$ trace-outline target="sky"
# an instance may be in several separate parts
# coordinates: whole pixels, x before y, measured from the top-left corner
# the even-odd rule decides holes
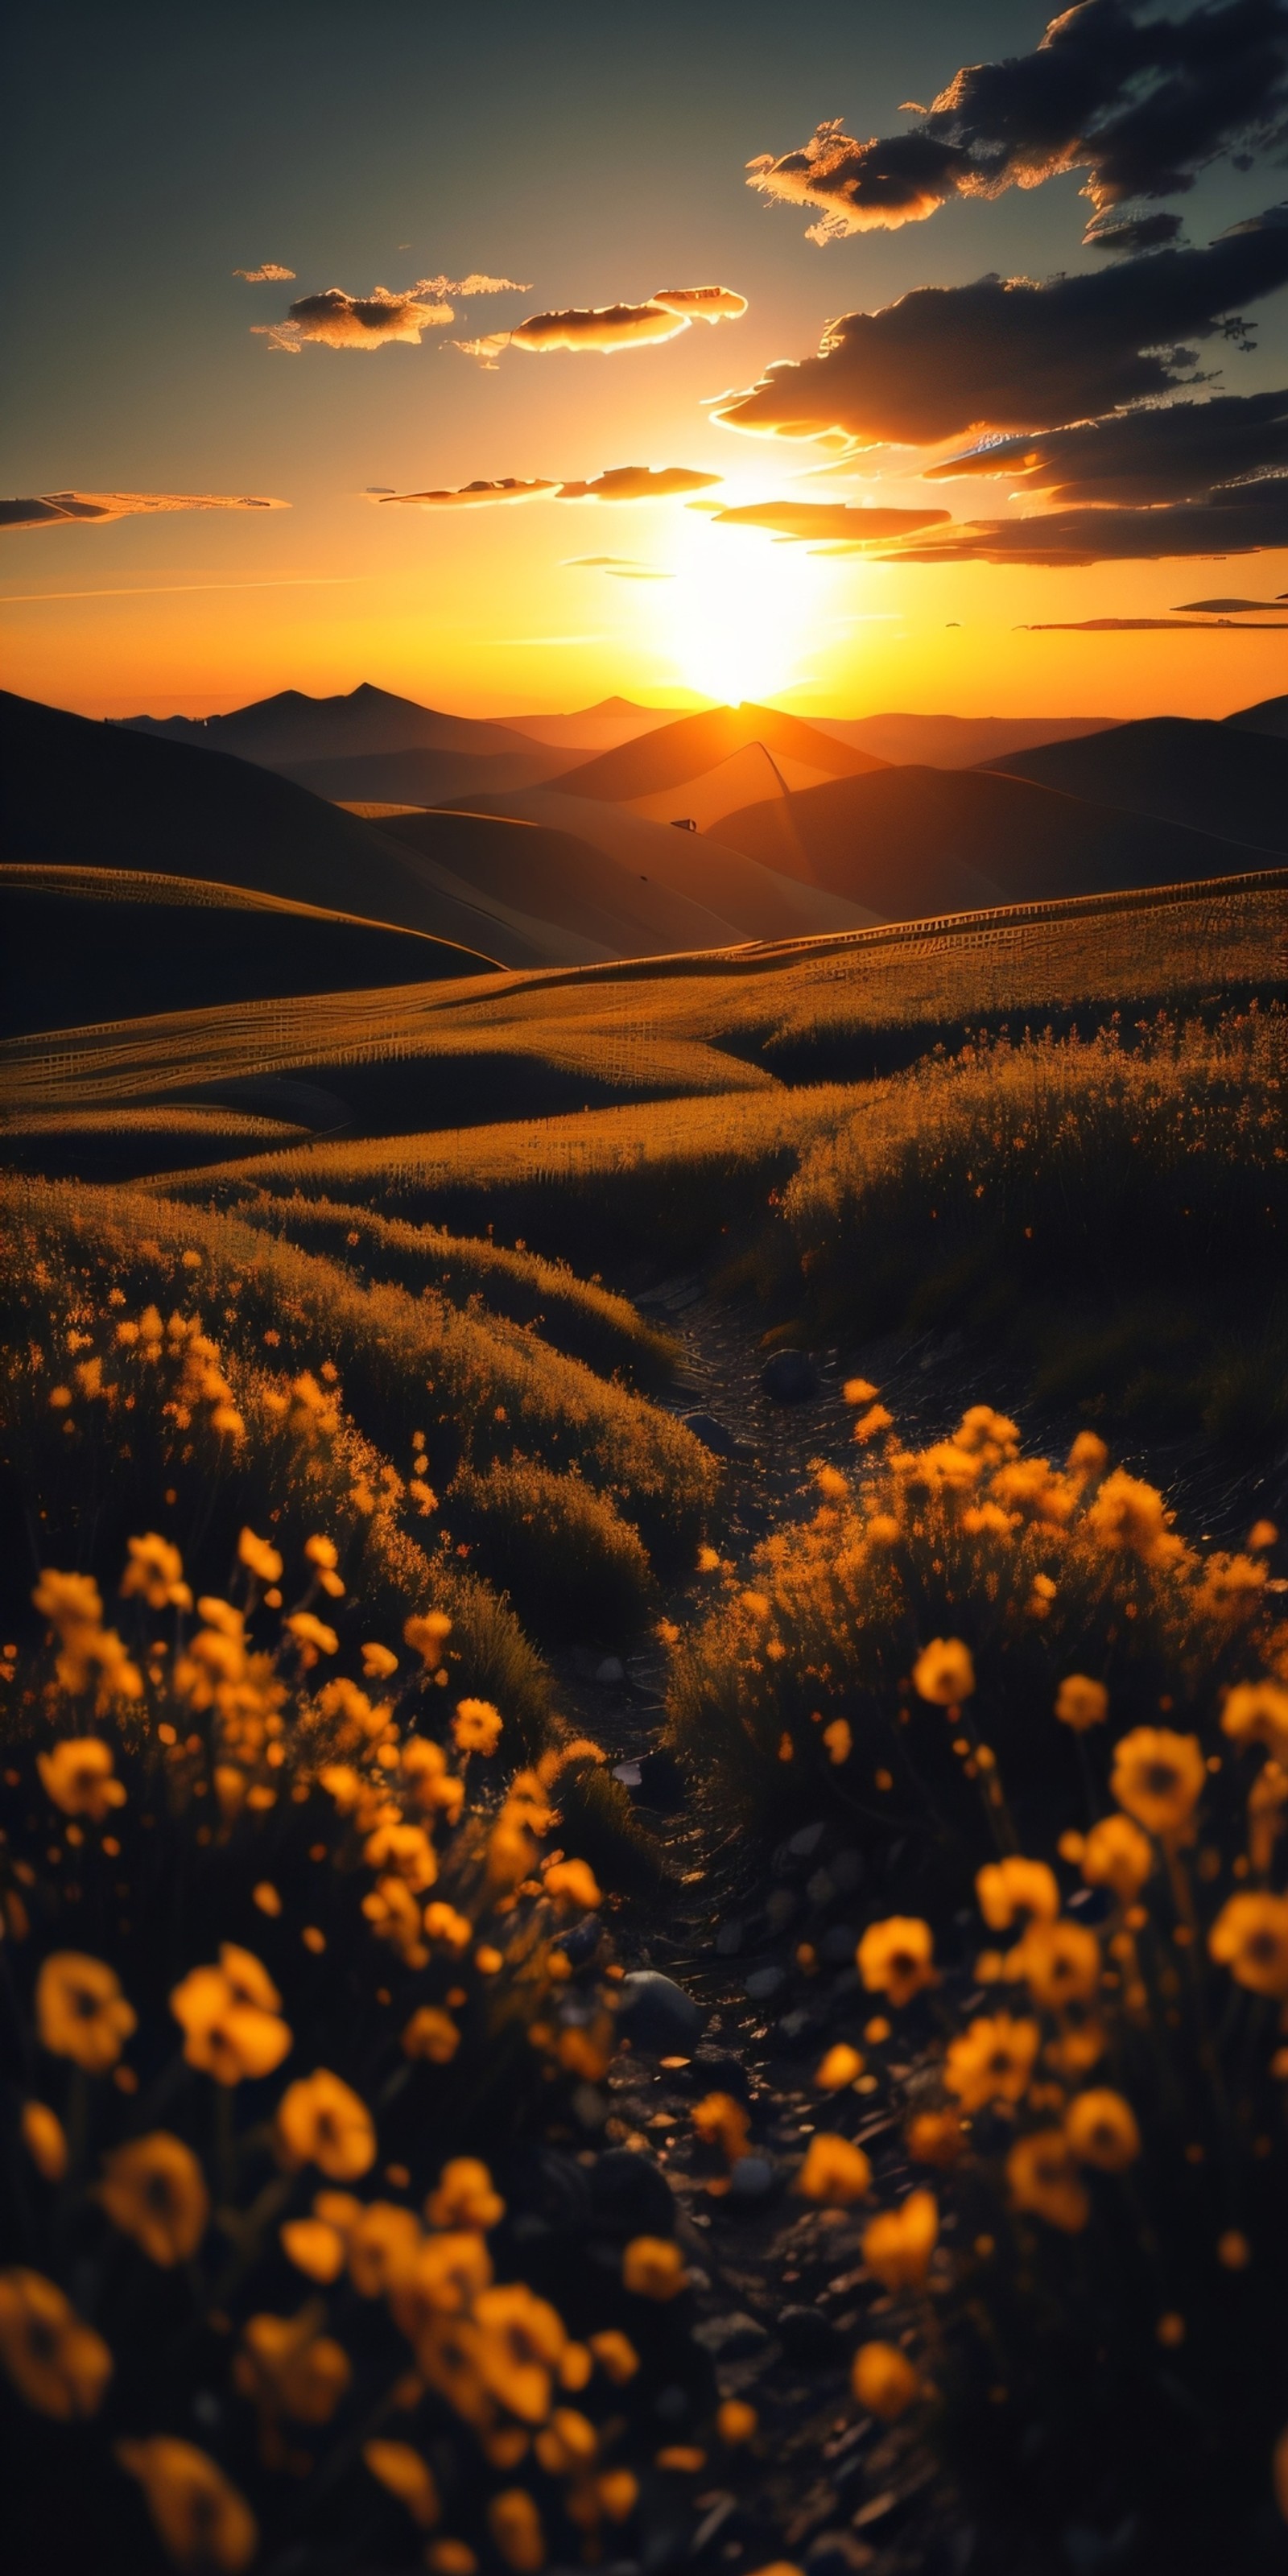
[[[290,686],[325,695],[366,681],[471,716],[578,707],[617,693],[653,704],[766,697],[802,713],[1219,714],[1288,686],[1288,14],[1278,0],[1082,1],[1049,39],[1042,5],[714,0],[628,12],[567,0],[470,12],[415,0],[274,0],[271,8],[47,4],[12,29],[5,187],[9,385],[0,432],[0,494],[37,505],[0,528],[0,628],[5,686],[91,715],[220,711]],[[503,481],[545,486],[523,497],[411,501]],[[1214,597],[1270,603],[1256,611],[1174,613]],[[138,507],[201,497],[282,507]]]

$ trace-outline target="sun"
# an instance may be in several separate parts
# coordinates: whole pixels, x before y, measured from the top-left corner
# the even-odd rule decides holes
[[[684,526],[675,562],[675,577],[663,605],[664,635],[675,665],[676,678],[695,691],[729,705],[776,695],[800,683],[819,642],[819,621],[828,587],[827,567],[799,547],[780,544],[760,531],[715,528],[695,514]]]

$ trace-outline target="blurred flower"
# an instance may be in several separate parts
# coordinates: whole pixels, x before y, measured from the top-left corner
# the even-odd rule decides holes
[[[573,1859],[552,1862],[543,1873],[544,1892],[559,1904],[560,1909],[585,1913],[594,1910],[602,1901],[601,1892],[592,1870],[584,1861]]]
[[[1123,1904],[1131,1903],[1156,1866],[1154,1847],[1128,1816],[1114,1813],[1097,1821],[1084,1839],[1080,1856],[1081,1873],[1089,1886],[1108,1886]]]
[[[1230,1897],[1210,1930],[1208,1946],[1212,1957],[1228,1967],[1236,1982],[1251,1992],[1280,1998],[1288,1996],[1288,1898],[1267,1893],[1245,1892]]]
[[[129,1559],[119,1588],[122,1598],[141,1594],[149,1607],[159,1610],[168,1606],[190,1611],[192,1604],[192,1591],[183,1578],[183,1565],[180,1551],[156,1532],[151,1531],[142,1536],[128,1539]]]
[[[422,2006],[417,2009],[403,2030],[402,2045],[407,2056],[441,2065],[449,2063],[456,2053],[460,2043],[460,2030],[447,2012],[436,2006]]]
[[[275,2141],[280,2162],[289,2169],[313,2162],[332,2180],[347,2181],[356,2179],[369,2170],[378,2149],[374,2125],[364,2102],[351,2088],[326,2069],[320,2069],[288,2086],[276,2108]]]
[[[450,2159],[442,2170],[437,2187],[426,2202],[426,2215],[431,2225],[442,2228],[475,2228],[485,2231],[499,2224],[505,2213],[505,2202],[496,2191],[489,2167],[483,2161],[470,2157]]]
[[[827,2051],[815,2074],[815,2083],[824,2091],[837,2091],[845,2089],[863,2072],[865,2062],[861,2054],[847,2043],[837,2043]]]
[[[1265,1743],[1280,1760],[1288,1758],[1288,1687],[1270,1680],[1237,1685],[1226,1693],[1222,1719],[1222,1729],[1240,1748],[1255,1742]]]
[[[202,2168],[187,2145],[169,2132],[157,2131],[116,2148],[104,2158],[105,2176],[96,2194],[115,2226],[133,2239],[152,2262],[167,2269],[193,2255],[205,2232],[211,2208]]]
[[[659,2302],[668,2302],[687,2287],[688,2277],[680,2250],[672,2240],[644,2235],[631,2239],[624,2251],[622,2261],[623,2286],[631,2293]]]
[[[82,2320],[58,2286],[36,2271],[16,2266],[0,2273],[0,2362],[21,2398],[36,2411],[64,2422],[96,2413],[114,2366],[107,2344]]]
[[[87,1815],[100,1824],[110,1810],[126,1803],[126,1789],[113,1775],[113,1756],[110,1747],[95,1737],[60,1740],[50,1751],[37,1753],[37,1766],[42,1783],[51,1802],[69,1816]]]
[[[441,2518],[441,2504],[437,2484],[423,2457],[410,2444],[374,2438],[363,2445],[362,2458],[370,2474],[403,2504],[422,2529],[431,2528]]]
[[[1040,2040],[1037,2022],[1017,2019],[1004,2013],[971,2021],[966,2032],[951,2041],[946,2055],[944,2083],[966,2111],[972,2112],[994,2101],[1019,2102],[1029,2086]]]
[[[170,2009],[185,2032],[184,2056],[187,2062],[227,2086],[269,2074],[281,2063],[293,2044],[293,2033],[280,2015],[281,1997],[257,1958],[236,1944],[223,1943],[220,1952],[220,1964],[194,1968],[170,1994]]]
[[[727,2092],[713,2092],[693,2105],[690,2116],[697,2136],[705,2144],[718,2147],[730,2163],[737,2162],[747,2151],[749,2116],[743,2105]]]
[[[1167,1730],[1139,1727],[1115,1745],[1111,1794],[1149,1832],[1164,1840],[1179,1833],[1187,1826],[1205,1784],[1205,1765],[1198,1739]]]
[[[1077,1732],[1082,1732],[1107,1719],[1109,1705],[1108,1694],[1104,1685],[1084,1675],[1072,1674],[1062,1680],[1057,1691],[1054,1712],[1058,1720]]]
[[[864,1446],[892,1426],[893,1416],[887,1408],[879,1403],[873,1403],[855,1422],[852,1433],[853,1441]]]
[[[844,1718],[836,1718],[823,1729],[822,1740],[827,1747],[830,1761],[833,1765],[840,1765],[849,1759],[853,1746],[853,1737],[850,1725]]]
[[[1008,1973],[1016,1973],[1027,1982],[1032,2000],[1046,2009],[1058,2009],[1071,2002],[1087,2002],[1098,1992],[1101,1974],[1101,1954],[1095,1935],[1085,1927],[1068,1920],[1052,1921],[1032,1921],[1008,1962]]]
[[[404,1624],[403,1633],[404,1642],[419,1655],[426,1670],[436,1669],[443,1661],[442,1647],[452,1625],[451,1619],[439,1612],[430,1612],[424,1615],[409,1617]]]
[[[867,1991],[886,1993],[895,2005],[906,2005],[923,1987],[935,1982],[936,1973],[933,1964],[933,1934],[923,1919],[896,1916],[868,1926],[856,1950],[856,1964]]]
[[[1076,2095],[1065,2115],[1065,2133],[1074,2155],[1081,2161],[1108,2172],[1122,2172],[1141,2153],[1141,2139],[1135,2116],[1124,2096],[1109,2088],[1098,2088]]]
[[[328,2422],[351,2382],[352,2370],[347,2354],[334,2339],[316,2333],[321,2302],[313,2302],[292,2319],[263,2313],[248,2318],[233,2369],[233,2381],[240,2393],[255,2401],[268,2414],[284,2413],[297,2421],[316,2424]]]
[[[430,1939],[444,1942],[450,1947],[458,1951],[467,1947],[473,1936],[473,1927],[469,1919],[445,1902],[436,1899],[426,1907],[423,1919],[424,1930]]]
[[[879,1392],[878,1388],[864,1377],[855,1377],[845,1381],[842,1390],[843,1401],[853,1405],[866,1404],[875,1400]]]
[[[875,2216],[864,2230],[861,2242],[862,2259],[867,2269],[889,2291],[922,2284],[939,2234],[939,2213],[934,2195],[925,2189],[915,2189],[898,2208]]]
[[[37,2031],[41,2045],[52,2053],[69,2058],[89,2074],[106,2074],[117,2062],[125,2043],[137,2027],[137,2016],[123,1995],[115,1972],[103,1961],[81,1953],[67,1951],[51,1954],[43,1963],[36,1980],[35,2007]]]
[[[534,2294],[525,2283],[517,2282],[481,2290],[474,2301],[473,2316],[478,2329],[477,2366],[484,2384],[506,2410],[528,2425],[544,2422],[551,2411],[553,2375],[568,2339],[562,2319],[550,2303]]]
[[[555,2407],[549,2425],[535,2438],[534,2451],[539,2463],[549,2474],[566,2476],[588,2468],[595,2458],[599,2447],[599,2437],[593,2424],[578,2410],[566,2407]]]
[[[801,2197],[829,2206],[845,2207],[866,2196],[871,2189],[872,2175],[870,2162],[863,2150],[840,2135],[817,2132],[812,2138],[795,2180],[794,2188]]]
[[[1145,1564],[1159,1567],[1184,1555],[1184,1542],[1168,1528],[1168,1516],[1161,1494],[1153,1487],[1118,1469],[1104,1479],[1086,1512],[1086,1527],[1105,1549],[1134,1553]]]
[[[918,1695],[930,1703],[948,1706],[957,1704],[973,1695],[977,1687],[971,1653],[962,1640],[935,1638],[923,1649],[913,1665],[912,1680]]]
[[[853,2357],[851,2383],[854,2397],[864,2411],[883,2420],[893,2421],[907,2411],[921,2393],[921,2382],[914,2366],[897,2346],[884,2341],[873,2341],[860,2346]]]
[[[757,2410],[746,2401],[730,2398],[723,2401],[716,2413],[716,2428],[719,2439],[728,2447],[738,2447],[754,2437],[758,2426]]]
[[[309,2278],[324,2285],[334,2281],[344,2267],[346,2258],[346,2240],[336,2227],[315,2216],[284,2222],[279,2231],[280,2240],[289,2261]]]
[[[532,2498],[525,2489],[515,2488],[500,2492],[491,2499],[487,2509],[487,2521],[494,2545],[505,2564],[517,2576],[536,2576],[546,2561],[546,2546],[540,2515]]]
[[[1046,1863],[1009,1855],[998,1861],[984,1866],[976,1875],[976,1891],[980,1909],[989,1928],[997,1932],[1011,1927],[1019,1916],[1051,1921],[1060,1911],[1060,1893],[1054,1874]]]
[[[315,1661],[318,1654],[334,1655],[338,1650],[339,1640],[335,1631],[310,1613],[302,1611],[291,1614],[283,1624],[300,1647],[302,1660],[308,1663]]]
[[[369,1679],[381,1680],[389,1678],[398,1668],[398,1658],[390,1649],[377,1642],[368,1642],[362,1646],[361,1652],[364,1676]]]
[[[367,1838],[363,1848],[363,1856],[367,1866],[375,1872],[392,1874],[403,1881],[413,1892],[420,1893],[436,1882],[438,1874],[438,1859],[432,1842],[422,1825],[399,1820],[382,1824]]]
[[[1047,2129],[1017,2139],[1007,2157],[1006,2170],[1012,2205],[1018,2210],[1032,2212],[1067,2233],[1076,2233],[1086,2226],[1091,2207],[1084,2184],[1078,2176],[1072,2150],[1063,2130]]]
[[[348,2234],[347,2254],[350,2280],[360,2296],[370,2298],[385,2296],[407,2277],[422,2246],[422,2229],[414,2213],[398,2204],[378,2200],[363,2207]]]
[[[260,1538],[247,1526],[243,1526],[238,1543],[238,1559],[259,1580],[267,1586],[273,1586],[279,1583],[284,1569],[282,1555],[270,1543]]]
[[[617,2329],[606,2329],[590,2336],[588,2345],[605,2374],[615,2385],[625,2385],[639,2370],[639,2357],[629,2339]]]
[[[936,2167],[949,2167],[958,2161],[965,2148],[966,2139],[960,2119],[954,2111],[918,2113],[910,2122],[907,2134],[908,2154],[913,2161]]]
[[[259,2537],[257,2524],[242,2495],[203,2451],[185,2442],[164,2435],[123,2441],[115,2445],[117,2461],[140,2483],[157,2532],[173,2564],[198,2576],[239,2576],[256,2554]]]
[[[43,2179],[50,2182],[62,2181],[67,2171],[69,2160],[68,2144],[62,2125],[53,2111],[44,2103],[33,2100],[24,2103],[21,2115],[21,2135],[29,2156]]]

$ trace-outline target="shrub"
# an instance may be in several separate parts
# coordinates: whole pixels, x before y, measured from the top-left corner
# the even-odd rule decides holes
[[[527,1460],[515,1459],[480,1472],[461,1470],[446,1501],[453,1529],[476,1550],[494,1586],[508,1594],[521,1620],[552,1643],[588,1637],[614,1643],[640,1629],[657,1600],[647,1554],[638,1536],[593,1489],[574,1474],[557,1476]]]

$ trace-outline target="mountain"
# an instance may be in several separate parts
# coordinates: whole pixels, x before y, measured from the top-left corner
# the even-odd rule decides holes
[[[776,761],[792,760],[825,776],[855,774],[884,766],[878,759],[794,717],[748,703],[738,707],[718,707],[683,718],[576,767],[550,782],[558,793],[613,802],[633,803],[667,793],[677,796],[677,814],[686,814],[683,789],[748,746],[758,745]]]
[[[856,719],[813,719],[819,730],[893,764],[953,768],[999,763],[1006,755],[1039,745],[1104,731],[1119,720],[1106,717],[1044,718],[1005,718],[887,713]]]
[[[590,708],[568,714],[540,714],[499,720],[510,730],[526,736],[534,743],[590,754],[606,751],[679,718],[690,710],[674,707],[649,708],[615,695]]]
[[[1245,845],[1165,821],[1106,807],[1000,772],[907,766],[835,781],[790,798],[767,801],[721,821],[720,839],[775,868],[811,874],[815,882],[896,922],[988,906],[1175,883],[1246,872],[1257,863]]]
[[[123,730],[145,733],[194,748],[220,751],[274,770],[308,761],[416,750],[491,755],[529,755],[531,744],[501,724],[450,716],[363,683],[347,694],[317,699],[291,689],[233,712],[202,719],[137,717],[123,720]]]
[[[555,775],[567,764],[562,751],[527,743],[514,752],[497,754],[422,748],[358,754],[271,765],[313,793],[342,803],[381,802],[422,804],[471,802],[482,795],[519,791]]]
[[[1128,723],[1082,740],[1050,745],[989,765],[1063,793],[1181,824],[1263,852],[1288,852],[1288,740],[1215,722],[1163,717]]]
[[[1248,708],[1234,713],[1222,720],[1228,727],[1288,739],[1288,695],[1282,695],[1255,704]]]

